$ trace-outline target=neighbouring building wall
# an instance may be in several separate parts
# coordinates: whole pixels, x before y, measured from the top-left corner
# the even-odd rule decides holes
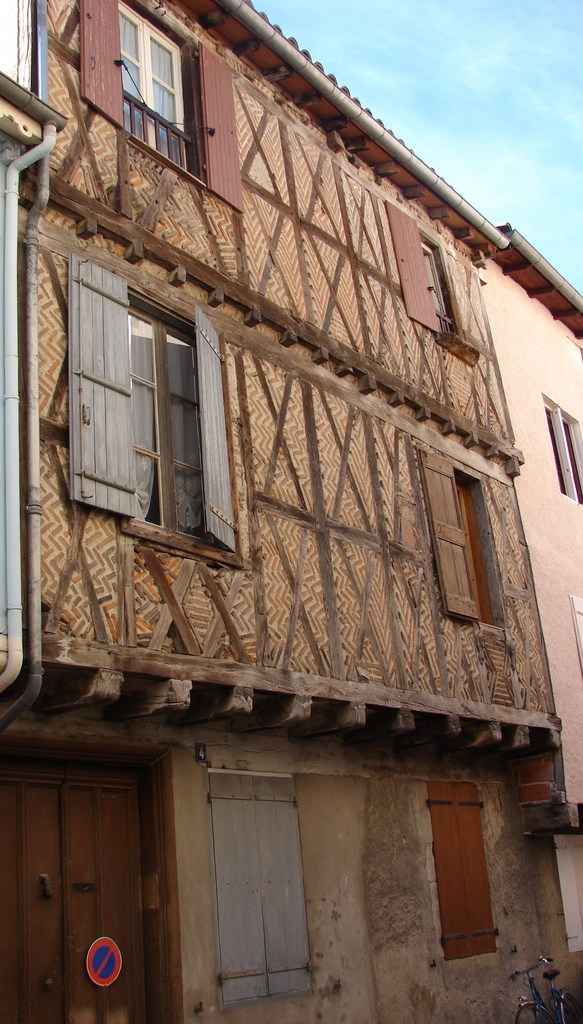
[[[525,462],[515,483],[531,560],[558,715],[562,720],[567,800],[577,803],[583,802],[583,748],[580,740],[583,727],[583,675],[571,597],[583,599],[583,505],[561,493],[545,411],[546,402],[556,405],[579,424],[583,419],[583,363],[581,350],[568,330],[495,265],[489,263],[486,284],[483,290],[518,447],[524,452]]]

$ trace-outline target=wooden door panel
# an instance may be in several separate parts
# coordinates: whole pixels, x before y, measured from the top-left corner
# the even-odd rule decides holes
[[[94,773],[86,767],[70,770],[51,767],[44,778],[39,770],[30,775],[13,772],[0,779],[0,810],[3,832],[0,844],[0,877],[9,881],[0,892],[0,1005],[3,1024],[145,1024],[138,778],[138,772]],[[122,954],[122,972],[110,987],[102,988],[91,983],[86,970],[86,953],[93,940],[105,934],[116,940]]]
[[[62,895],[59,841],[59,785],[55,782],[8,779],[0,782],[0,812],[2,824],[2,841],[0,845],[0,877],[3,881],[0,912],[0,1004],[3,1024],[41,1021],[45,1024],[63,1024],[62,987]]]

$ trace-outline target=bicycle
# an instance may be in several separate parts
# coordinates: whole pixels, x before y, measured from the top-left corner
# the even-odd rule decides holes
[[[552,1012],[547,1007],[537,987],[532,973],[544,964],[551,964],[553,959],[540,956],[535,964],[522,970],[514,970],[509,977],[513,979],[526,974],[531,992],[531,999],[520,998],[518,1010],[515,1019],[515,1024],[583,1024],[583,1010],[575,998],[569,993],[555,986],[555,978],[560,974],[559,970],[552,968],[543,972],[543,976],[549,983],[552,1002]]]

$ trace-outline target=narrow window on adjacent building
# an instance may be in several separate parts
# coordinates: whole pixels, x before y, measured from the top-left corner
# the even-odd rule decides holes
[[[557,406],[548,404],[546,408],[546,415],[554,458],[561,492],[578,503],[583,503],[583,447],[579,425],[576,421]]]
[[[220,992],[222,1004],[228,1006],[267,998],[307,994],[310,990],[307,931],[298,822],[293,779],[287,776],[268,776],[219,771],[209,771]]]
[[[430,810],[433,838],[433,848],[442,932],[441,939],[446,960],[496,951],[496,929],[494,928],[481,819],[481,804],[476,785],[466,782],[428,782],[428,805]]]

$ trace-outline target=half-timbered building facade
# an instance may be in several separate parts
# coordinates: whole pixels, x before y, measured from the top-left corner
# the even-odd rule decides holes
[[[508,974],[534,954],[567,952],[551,840],[526,837],[511,763],[539,755],[554,764],[560,740],[514,483],[523,456],[515,448],[482,295],[480,266],[506,239],[263,17],[240,0],[49,0],[37,34],[47,40],[49,88],[43,100],[60,115],[50,157],[19,174],[20,237],[31,237],[47,160],[50,188],[37,221],[38,263],[19,277],[22,409],[39,408],[22,426],[24,665],[2,695],[0,750],[3,879],[0,993],[6,1023],[155,1024],[203,1021],[383,1024],[399,1020],[506,1021],[515,993]],[[533,790],[538,826],[571,820],[556,773],[543,801]],[[34,547],[25,545],[43,508],[37,573]]]

